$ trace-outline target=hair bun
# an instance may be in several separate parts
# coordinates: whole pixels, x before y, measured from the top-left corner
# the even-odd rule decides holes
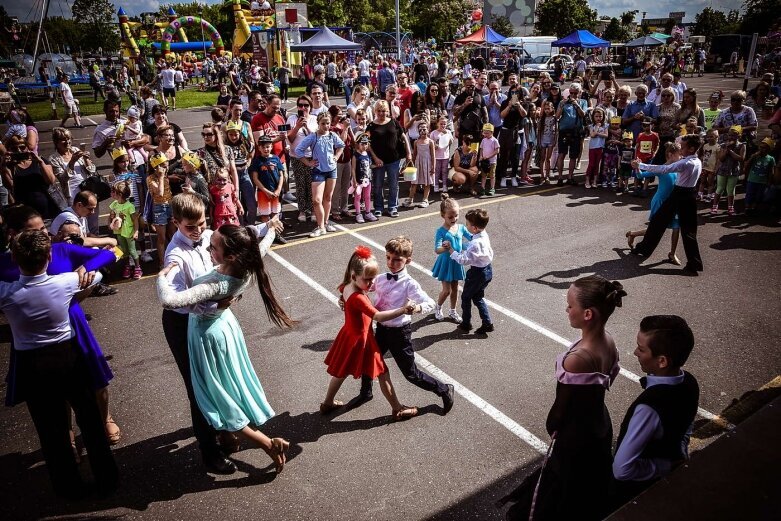
[[[608,284],[613,288],[607,295],[607,299],[613,302],[616,307],[622,307],[622,299],[627,296],[627,292],[623,288],[622,284],[618,281],[613,281]]]
[[[441,201],[444,201],[450,199],[450,195],[448,193],[444,192],[442,192],[440,198],[441,196]]]

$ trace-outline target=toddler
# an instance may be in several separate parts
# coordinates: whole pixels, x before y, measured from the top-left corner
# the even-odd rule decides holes
[[[699,181],[699,188],[696,200],[708,202],[712,202],[714,197],[715,173],[717,169],[718,162],[721,146],[718,142],[719,138],[718,130],[711,129],[706,132],[706,143],[701,147],[702,157],[702,174]]]
[[[734,204],[735,190],[745,157],[746,147],[744,143],[740,141],[742,133],[742,126],[738,125],[733,125],[729,130],[725,141],[719,153],[719,163],[717,173],[717,186],[710,213],[714,215],[718,214],[718,207],[720,198],[726,191],[728,204],[728,213],[730,216],[735,215]]]
[[[218,230],[222,225],[227,224],[239,225],[239,221],[238,217],[239,209],[238,197],[234,186],[226,169],[222,168],[217,170],[216,174],[212,183],[209,188],[211,198],[212,218],[212,222],[211,226],[213,230]]]
[[[598,107],[593,110],[591,118],[593,123],[588,127],[589,135],[589,151],[588,158],[589,164],[586,173],[586,178],[585,187],[588,189],[597,187],[598,179],[605,141],[608,136],[608,126],[605,122],[605,111]]]
[[[602,188],[607,188],[609,182],[611,187],[616,188],[617,173],[619,161],[620,149],[622,142],[622,134],[620,126],[621,122],[621,117],[613,117],[610,121],[610,126],[608,131],[608,135],[603,156],[603,176]]]
[[[355,211],[355,219],[357,223],[374,222],[377,218],[372,211],[371,157],[368,152],[369,140],[368,134],[362,132],[356,135],[355,142],[355,150],[352,159],[352,184],[350,189],[353,196],[353,200]]]
[[[482,132],[483,138],[480,144],[479,157],[478,163],[481,174],[481,195],[493,196],[495,193],[495,174],[500,145],[498,139],[493,136],[494,127],[491,123],[485,123],[482,128]],[[489,189],[486,189],[486,181],[489,181],[488,185]]]
[[[448,182],[450,147],[454,139],[453,135],[447,128],[448,121],[447,117],[443,116],[437,120],[437,129],[431,133],[431,138],[434,142],[435,146],[435,168],[434,191],[438,192],[440,189],[447,194],[448,189]]]
[[[429,129],[427,123],[419,123],[417,128],[419,136],[415,141],[412,149],[413,162],[417,170],[417,178],[410,186],[409,196],[407,200],[404,204],[405,207],[413,207],[415,194],[419,185],[423,187],[423,199],[420,204],[423,209],[429,205],[428,198],[431,186],[435,181],[435,145],[433,140],[429,136]]]
[[[128,148],[131,163],[136,167],[140,165],[145,165],[148,158],[148,153],[144,148],[143,144],[132,145],[132,143],[144,136],[138,108],[132,105],[127,111],[127,121],[124,125],[124,131],[121,137],[123,141],[125,141]]]
[[[138,239],[139,229],[138,213],[133,203],[128,200],[131,194],[130,182],[120,181],[113,186],[112,191],[113,200],[109,206],[109,226],[116,236],[118,245],[127,261],[123,271],[123,278],[127,279],[132,277],[137,280],[141,278],[142,272],[135,243]]]

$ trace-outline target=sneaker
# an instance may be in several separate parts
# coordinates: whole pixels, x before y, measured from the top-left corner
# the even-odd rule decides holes
[[[604,189],[608,188],[608,185],[607,181],[603,181],[601,185],[602,188]]]
[[[144,251],[140,259],[143,262],[152,262],[153,258],[149,251]]]
[[[440,189],[438,185],[434,185],[433,191],[436,193],[439,193],[440,191]]]
[[[130,264],[126,264],[123,270],[123,272],[122,276],[125,280],[130,278],[132,273]]]
[[[734,207],[730,206],[729,208],[728,206],[728,210],[727,212],[729,216],[734,216],[736,213]]]
[[[297,220],[300,222],[306,222],[307,218],[305,214],[306,213],[299,213]]]
[[[419,206],[422,208],[425,208],[429,206],[429,202],[428,200],[424,200],[422,201],[421,202]]]
[[[318,227],[312,232],[309,235],[310,238],[314,238],[319,237],[326,234],[326,230],[323,228]]]
[[[717,215],[718,213],[718,207],[716,206],[712,206],[711,211],[710,209],[710,214],[713,215]]]
[[[486,195],[490,196],[494,196],[495,194],[495,190],[492,188],[486,191]]]
[[[475,334],[486,334],[494,331],[494,325],[491,323],[483,323],[479,328],[475,330]]]
[[[330,221],[327,221],[325,226],[325,230],[328,232],[332,233],[338,231],[338,230],[334,224]]]
[[[296,203],[297,199],[294,195],[289,192],[284,192],[281,197],[282,201],[289,203]]]
[[[143,276],[143,274],[141,266],[137,265],[136,265],[134,270],[133,273],[133,279],[138,280]]]
[[[366,212],[364,218],[365,216],[365,220],[369,222],[374,222],[378,220],[378,217],[374,214],[370,212]]]
[[[591,184],[587,179],[585,183],[585,188],[588,189],[589,189],[593,186]]]
[[[392,208],[389,213],[390,217],[395,218],[397,218],[399,215],[398,211],[396,208]]]
[[[413,199],[409,198],[408,198],[403,201],[402,206],[406,208],[412,208],[414,205]]]
[[[434,314],[436,320],[440,321],[444,319],[444,315],[442,311],[442,306],[438,305],[435,305]]]
[[[462,322],[462,318],[457,312],[455,309],[451,309],[448,316],[451,319],[456,323],[459,324]]]
[[[317,220],[316,215],[312,214],[310,215],[309,216],[309,220],[312,222],[317,222]]]
[[[512,181],[512,186],[515,187],[521,186],[519,185],[523,183],[522,182],[521,180],[520,182],[518,177],[513,177],[511,181]]]
[[[528,174],[520,179],[520,183],[522,184],[529,185],[534,185],[535,183],[534,179],[532,179]]]
[[[356,223],[362,224],[365,223],[364,217],[361,213],[357,213],[355,219]]]
[[[382,211],[380,210],[374,210],[373,214],[374,216],[374,217],[378,218],[382,216]]]
[[[102,283],[95,284],[95,288],[92,293],[92,296],[108,296],[116,294],[118,290],[106,284]]]
[[[575,165],[576,170],[580,170],[581,168],[581,161],[579,158],[576,162],[576,167]]]
[[[510,179],[508,178],[503,178],[500,183],[500,187],[503,188],[507,188],[508,181],[510,181]]]

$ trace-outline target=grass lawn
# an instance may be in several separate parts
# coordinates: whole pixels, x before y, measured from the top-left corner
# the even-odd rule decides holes
[[[216,101],[218,94],[216,90],[204,92],[198,91],[195,87],[190,87],[177,92],[177,109],[184,109],[188,108],[213,105]],[[95,103],[92,91],[87,85],[72,85],[73,92],[80,102],[81,116],[88,116],[103,113],[103,100],[100,96]],[[34,121],[52,120],[51,105],[49,100],[29,102],[25,105]],[[290,97],[295,97],[304,92],[304,87],[291,87],[289,91]],[[58,99],[57,106],[57,114],[60,119],[64,114],[62,103]],[[129,98],[124,94],[122,105],[123,109],[130,106]]]

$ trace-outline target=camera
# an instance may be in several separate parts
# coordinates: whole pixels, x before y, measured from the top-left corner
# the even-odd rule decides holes
[[[304,111],[300,109],[297,112],[298,117],[300,118],[304,116]]]
[[[76,233],[71,233],[73,234],[70,234],[64,238],[64,242],[77,245],[83,246],[84,242],[84,239],[80,235]]]
[[[611,70],[607,69],[605,69],[600,72],[600,79],[603,80],[607,80],[611,79]]]
[[[29,152],[15,152],[11,153],[11,160],[15,162],[21,162],[27,160],[31,157]]]
[[[286,132],[290,131],[291,128],[289,124],[282,124],[277,126],[277,131],[282,132]]]

